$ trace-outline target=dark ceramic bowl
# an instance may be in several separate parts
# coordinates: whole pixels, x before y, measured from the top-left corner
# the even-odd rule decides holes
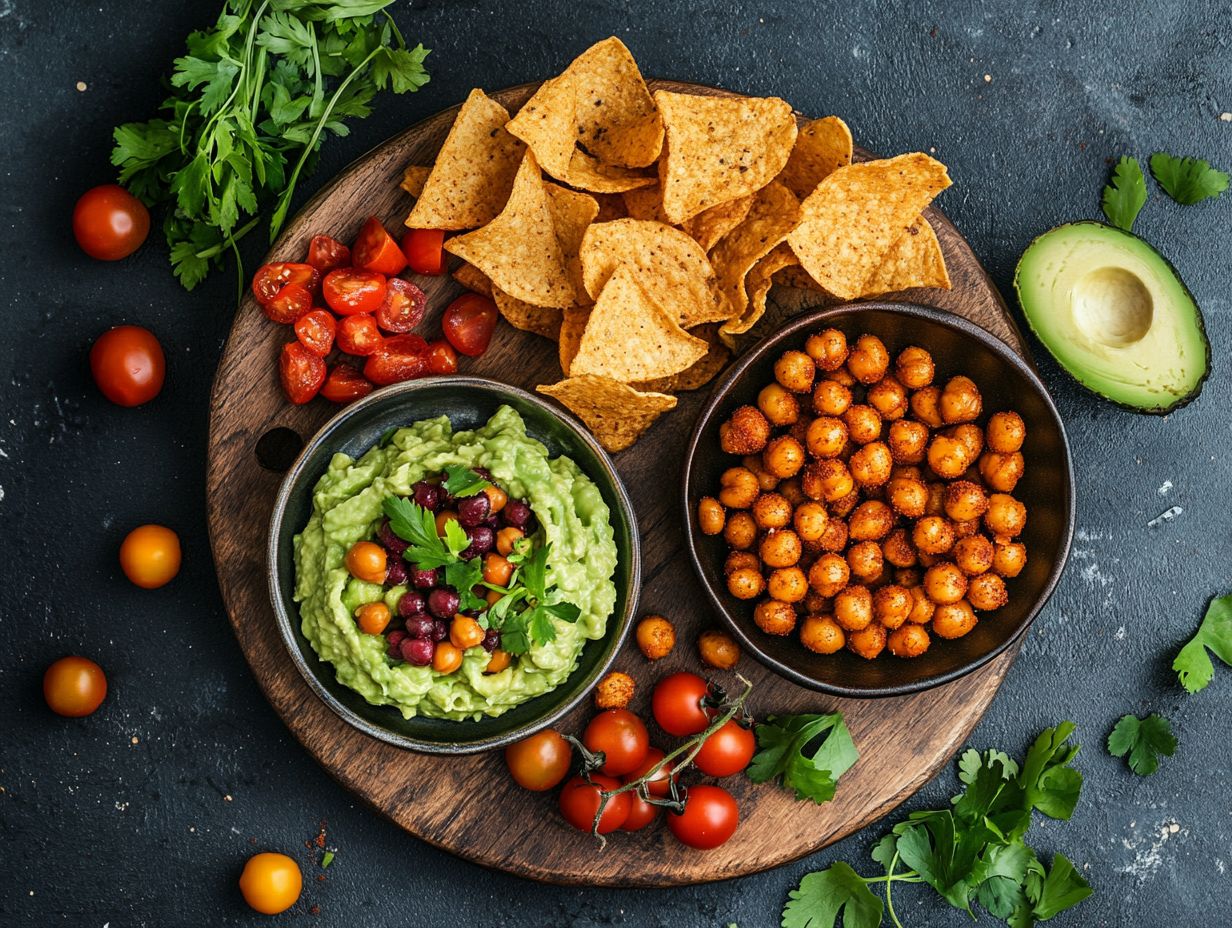
[[[717,387],[698,420],[686,453],[683,496],[689,552],[709,597],[743,647],[769,667],[800,685],[844,697],[878,697],[908,694],[937,686],[972,672],[1007,649],[1022,636],[1053,591],[1067,558],[1074,524],[1074,482],[1067,439],[1058,412],[1030,364],[982,328],[952,314],[912,304],[864,303],[831,308],[802,316],[746,353]],[[739,405],[755,404],[759,389],[774,380],[772,365],[785,349],[801,349],[808,335],[828,327],[838,328],[852,341],[864,332],[883,339],[892,357],[909,345],[918,345],[933,353],[939,382],[958,374],[970,375],[982,392],[986,412],[1016,409],[1026,422],[1026,472],[1013,493],[1028,506],[1028,523],[1021,540],[1028,546],[1027,567],[1009,583],[1010,603],[994,613],[983,613],[975,630],[959,640],[934,639],[927,653],[909,661],[884,654],[871,662],[845,650],[833,655],[820,655],[805,649],[795,634],[778,638],[761,632],[752,621],[753,603],[736,599],[728,592],[722,570],[727,548],[721,536],[702,536],[695,523],[698,500],[717,491],[721,472],[740,462],[719,450],[719,427]]]
[[[273,607],[289,656],[312,690],[342,719],[366,734],[399,747],[428,753],[461,754],[502,747],[553,723],[581,701],[611,664],[632,623],[640,587],[640,542],[634,511],[610,458],[578,421],[524,391],[475,376],[417,380],[379,390],[336,415],[310,440],[283,480],[272,514],[268,550],[269,583]],[[568,455],[597,486],[609,508],[619,557],[614,581],[618,597],[604,638],[586,642],[575,671],[555,689],[492,718],[458,721],[417,717],[407,720],[393,707],[371,705],[357,693],[338,682],[332,665],[320,659],[301,630],[298,605],[293,601],[294,577],[292,538],[306,525],[312,508],[312,491],[334,453],[341,451],[356,459],[376,443],[387,430],[445,414],[456,431],[481,426],[504,403],[522,415],[529,435],[546,445],[550,456]]]

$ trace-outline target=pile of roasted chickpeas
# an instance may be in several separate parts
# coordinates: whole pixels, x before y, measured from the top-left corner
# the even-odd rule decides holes
[[[906,347],[893,360],[881,339],[865,333],[850,344],[843,332],[830,328],[808,337],[803,350],[787,350],[774,364],[775,381],[760,390],[755,405],[739,406],[719,429],[722,451],[743,457],[741,464],[723,471],[717,495],[698,501],[698,528],[706,535],[722,535],[730,548],[724,568],[728,590],[740,600],[757,601],[753,619],[762,632],[783,637],[796,631],[805,647],[826,655],[846,648],[869,660],[886,650],[900,658],[918,657],[928,649],[932,635],[951,640],[968,634],[977,624],[977,612],[997,610],[1009,601],[1005,580],[1019,575],[1028,555],[1019,538],[1026,525],[1027,507],[1011,494],[1024,472],[1025,421],[1014,411],[995,412],[984,420],[983,400],[976,384],[964,375],[936,384],[934,359],[922,347]]]

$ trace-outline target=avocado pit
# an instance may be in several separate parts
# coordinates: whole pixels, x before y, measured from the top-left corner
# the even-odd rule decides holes
[[[1113,348],[1122,348],[1140,341],[1149,331],[1153,320],[1154,308],[1150,291],[1137,275],[1123,267],[1105,266],[1093,270],[1080,277],[1073,286],[1071,297],[1075,325],[1082,334],[1092,341]]]

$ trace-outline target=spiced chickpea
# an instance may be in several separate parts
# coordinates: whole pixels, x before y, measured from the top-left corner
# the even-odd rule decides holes
[[[947,381],[939,399],[939,408],[943,421],[947,423],[956,423],[971,422],[978,418],[982,410],[982,398],[977,385],[968,377],[959,374]]]
[[[834,618],[842,628],[848,631],[857,631],[866,627],[873,621],[872,593],[866,587],[859,585],[849,585],[833,597]]]
[[[758,408],[772,425],[779,427],[789,426],[795,423],[799,417],[799,403],[794,395],[778,383],[772,383],[764,387],[758,394]]]
[[[895,363],[895,374],[898,380],[908,389],[917,390],[927,387],[932,383],[935,371],[935,366],[931,354],[924,349],[914,346],[910,346],[901,351]]]
[[[757,478],[753,472],[743,467],[732,467],[724,471],[720,478],[719,503],[734,509],[749,509],[762,491]]]
[[[754,570],[760,570],[760,562],[755,554],[749,551],[735,550],[729,553],[724,564],[724,574],[728,575],[736,570],[744,568],[750,568]]]
[[[845,633],[831,615],[808,615],[801,624],[800,639],[804,646],[815,653],[832,654],[842,649],[846,642]]]
[[[871,405],[857,404],[849,407],[842,417],[847,429],[848,434],[852,441],[860,445],[873,441],[879,438],[881,434],[882,424],[881,416]]]
[[[917,556],[908,531],[904,528],[896,528],[887,536],[882,544],[884,561],[897,568],[913,567],[917,562]]]
[[[908,587],[911,598],[911,609],[907,617],[908,622],[924,625],[931,622],[937,606],[927,596],[922,585]]]
[[[855,544],[848,548],[846,558],[852,577],[862,582],[867,583],[880,577],[884,567],[884,558],[880,545],[873,541],[864,541]]]
[[[783,496],[777,493],[761,493],[753,503],[751,510],[755,522],[759,529],[766,530],[783,528],[790,524],[792,519],[792,506]]]
[[[829,509],[831,515],[840,519],[846,519],[854,510],[861,500],[861,494],[859,489],[853,489],[853,491],[844,497],[829,504]]]
[[[909,589],[913,589],[922,585],[922,572],[918,566],[909,568],[897,568],[894,572],[894,582],[899,585]]]
[[[804,494],[798,477],[793,477],[778,483],[777,492],[785,498],[794,508],[807,500],[807,498]]]
[[[990,534],[1014,537],[1020,534],[1026,526],[1027,514],[1026,506],[1022,502],[1007,494],[994,492],[989,498],[988,508],[984,515],[984,523]]]
[[[757,530],[756,525],[751,514],[745,511],[738,511],[730,514],[724,529],[724,538],[730,546],[736,549],[743,550],[750,549],[756,540]]]
[[[969,633],[976,626],[977,618],[969,603],[965,600],[960,600],[955,603],[936,606],[932,621],[932,631],[941,638],[952,639],[959,638]]]
[[[812,397],[812,404],[814,411],[821,415],[840,417],[850,406],[852,402],[852,392],[847,386],[828,379],[823,379],[815,386]]]
[[[999,543],[995,544],[992,571],[1003,578],[1012,578],[1018,576],[1025,567],[1027,560],[1027,554],[1025,545],[1015,542]]]
[[[999,609],[1008,602],[1008,592],[1001,577],[992,573],[985,573],[971,579],[966,598],[974,610],[989,611]]]
[[[922,569],[926,569],[946,559],[944,555],[921,551],[917,550],[918,568]]]
[[[755,407],[746,405],[736,409],[728,420],[719,427],[720,445],[724,452],[741,455],[759,453],[764,449],[770,436],[771,427],[769,422],[761,411]]]
[[[937,481],[927,483],[927,499],[925,509],[925,515],[944,515],[944,496],[945,484]]]
[[[896,464],[916,465],[924,461],[928,444],[929,432],[928,427],[919,422],[905,419],[900,419],[891,423],[887,433],[887,443]]]
[[[859,504],[851,514],[848,521],[849,537],[855,541],[880,540],[888,535],[894,526],[894,516],[889,506],[879,500],[868,500]]]
[[[846,548],[848,539],[848,529],[846,523],[839,518],[830,518],[822,535],[816,542],[819,549],[825,552],[840,552]]]
[[[812,358],[804,352],[796,350],[788,350],[774,363],[774,375],[779,384],[793,393],[806,393],[812,389],[817,368]]]
[[[948,485],[944,491],[943,502],[945,514],[954,521],[965,521],[980,518],[988,509],[988,497],[982,487],[975,483],[964,480],[958,480]]]
[[[901,419],[906,413],[908,409],[908,396],[905,388],[894,376],[888,375],[869,388],[867,395],[867,401],[881,416],[884,421],[893,421]]]
[[[884,377],[889,367],[889,354],[883,342],[874,335],[864,334],[857,339],[848,356],[846,366],[851,375],[859,382],[867,385],[875,383]]]
[[[940,411],[939,404],[941,393],[941,388],[934,385],[916,391],[911,394],[909,405],[912,415],[919,421],[932,428],[941,428],[944,424]]]
[[[823,379],[830,380],[840,384],[848,388],[854,387],[857,382],[850,372],[845,366],[833,371],[824,372]]]
[[[758,628],[769,634],[779,636],[786,636],[794,630],[797,620],[797,613],[791,604],[768,599],[758,603],[754,610],[754,621]]]
[[[802,602],[803,611],[807,614],[821,614],[829,612],[831,607],[831,602],[829,598],[822,596],[811,588]]]
[[[929,489],[922,481],[909,477],[895,477],[886,484],[886,499],[896,513],[910,519],[919,518],[925,514],[929,496]]]
[[[761,595],[766,587],[765,579],[757,569],[751,568],[740,568],[727,575],[727,584],[729,592],[738,599],[745,600],[753,599]]]
[[[822,538],[829,520],[828,514],[824,505],[815,501],[808,500],[798,504],[795,508],[791,518],[793,527],[804,543],[816,543]]]
[[[805,352],[813,359],[817,368],[823,371],[833,371],[843,366],[847,359],[849,351],[846,336],[840,330],[830,328],[809,336],[805,344]]]
[[[640,620],[636,629],[636,639],[639,649],[648,660],[658,660],[668,655],[674,647],[676,639],[675,630],[671,622],[661,615],[651,614]]]
[[[767,591],[771,598],[784,602],[795,603],[802,601],[805,597],[809,588],[805,574],[800,568],[795,566],[773,570],[767,582]]]
[[[930,643],[930,638],[926,629],[921,625],[909,623],[891,632],[887,639],[887,648],[894,657],[908,659],[918,657],[927,651]]]
[[[884,485],[890,478],[893,462],[891,453],[888,446],[878,440],[865,445],[854,453],[847,464],[856,483],[863,487],[876,487]]]
[[[1020,451],[1025,440],[1026,431],[1025,422],[1017,412],[1011,411],[996,412],[989,418],[986,428],[986,440],[989,449],[997,453],[1010,454]]]
[[[977,533],[980,529],[982,525],[981,519],[977,519],[952,521],[956,540],[960,540]]]
[[[961,441],[967,448],[969,462],[976,462],[984,448],[984,432],[976,425],[969,422],[953,426],[946,430],[946,434]]]
[[[843,419],[831,416],[819,416],[809,423],[805,436],[805,445],[809,453],[817,458],[833,458],[840,455],[848,441],[848,428]]]
[[[896,629],[904,623],[911,610],[911,596],[907,588],[894,584],[889,584],[882,587],[875,592],[873,598],[874,619],[888,629]]]
[[[703,535],[716,535],[722,533],[726,519],[725,509],[719,501],[712,497],[703,497],[698,503],[698,526]]]
[[[764,469],[761,455],[747,455],[741,459],[741,465],[756,476],[760,491],[767,492],[776,489],[780,481],[779,478],[769,473]]]
[[[978,467],[979,473],[985,484],[993,491],[1011,493],[1025,472],[1025,462],[1021,452],[1004,453],[989,451],[980,456]]]
[[[600,681],[595,690],[595,706],[600,709],[622,709],[628,706],[634,695],[636,684],[632,677],[623,672],[615,671],[609,673]]]
[[[788,478],[793,476],[803,467],[806,457],[804,448],[798,440],[788,434],[772,439],[763,453],[763,464],[766,471],[780,478]]]
[[[945,554],[951,550],[955,542],[952,525],[942,516],[927,515],[917,520],[912,530],[912,541],[919,554],[938,555]]]
[[[970,576],[978,575],[987,572],[993,565],[995,551],[993,543],[985,536],[981,534],[973,534],[957,541],[953,549],[953,555],[955,563],[962,571]]]
[[[716,629],[710,629],[702,633],[698,639],[698,645],[699,657],[705,665],[722,670],[728,670],[732,668],[738,663],[741,652],[738,644],[727,632]]]
[[[956,479],[962,476],[972,462],[966,443],[957,438],[940,434],[935,434],[929,444],[927,450],[927,461],[931,470],[940,477],[947,479]]]
[[[940,606],[955,603],[963,598],[967,591],[968,581],[966,576],[955,564],[948,562],[941,562],[927,569],[924,575],[923,587],[929,599]]]
[[[859,656],[872,661],[884,650],[887,639],[887,630],[879,624],[874,623],[861,630],[852,633],[847,636],[847,648]]]
[[[924,472],[919,466],[896,463],[891,474],[892,479],[901,478],[907,478],[924,481]]]
[[[854,490],[855,484],[846,463],[837,459],[825,459],[809,465],[804,471],[801,478],[801,485],[804,492],[809,498],[832,503],[846,496]]]
[[[820,595],[827,598],[832,598],[847,586],[850,576],[850,570],[845,559],[837,554],[829,552],[823,554],[809,567],[808,582],[811,588]]]
[[[794,566],[799,560],[802,552],[800,537],[790,529],[782,529],[770,532],[763,538],[759,547],[759,555],[763,563],[772,568],[777,568]]]

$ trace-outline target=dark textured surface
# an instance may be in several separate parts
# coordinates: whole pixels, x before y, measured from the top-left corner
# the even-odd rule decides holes
[[[222,612],[205,539],[203,481],[208,386],[232,310],[234,278],[224,272],[190,295],[171,280],[158,242],[120,266],[90,262],[77,251],[67,226],[73,200],[84,187],[113,179],[106,160],[113,123],[149,116],[162,94],[158,84],[188,29],[213,20],[217,4],[0,2],[0,136],[5,139],[3,222],[5,335],[0,341],[0,483],[6,570],[0,592],[4,637],[0,690],[6,710],[0,736],[0,924],[147,925],[264,923],[246,910],[233,883],[253,845],[301,854],[323,818],[339,858],[281,924],[367,924],[771,926],[800,874],[841,857],[862,868],[878,826],[804,862],[737,882],[668,892],[562,891],[487,872],[433,851],[355,803],[295,745],[250,678]],[[327,145],[320,171],[300,188],[303,197],[347,162],[409,122],[461,99],[473,84],[500,87],[552,74],[591,41],[615,32],[632,47],[646,73],[782,95],[804,112],[843,114],[864,146],[883,152],[936,148],[957,182],[939,201],[1006,290],[1016,257],[1032,236],[1061,221],[1095,215],[1107,157],[1165,149],[1232,163],[1232,78],[1227,5],[1132,2],[1112,12],[1076,3],[919,4],[655,3],[633,16],[620,3],[550,2],[531,4],[396,3],[395,15],[407,34],[433,48],[433,82],[415,97],[381,99],[376,115]],[[1097,895],[1055,925],[1216,925],[1226,911],[1232,836],[1226,787],[1232,672],[1222,667],[1207,692],[1185,697],[1167,667],[1210,597],[1231,587],[1232,539],[1227,520],[1230,379],[1221,363],[1232,339],[1226,256],[1227,201],[1182,209],[1155,191],[1136,227],[1175,263],[1205,309],[1217,367],[1199,402],[1164,419],[1134,416],[1092,400],[1043,358],[1040,366],[1069,427],[1078,475],[1078,531],[1071,566],[973,741],[1020,751],[1038,729],[1068,716],[1078,723],[1087,790],[1072,823],[1037,823],[1033,843],[1077,861]],[[169,384],[157,401],[138,411],[109,406],[92,387],[83,360],[94,335],[120,321],[152,326],[168,349]],[[86,721],[57,720],[43,707],[38,682],[45,664],[68,651],[93,655],[107,669],[112,690],[104,709]],[[115,567],[115,550],[127,529],[146,520],[172,525],[186,545],[183,574],[161,592],[135,590]],[[1182,746],[1153,778],[1137,779],[1100,747],[1115,718],[1128,711],[1171,715]],[[968,919],[906,889],[895,906],[909,925],[965,925]],[[907,807],[944,802],[955,782],[946,771]],[[1175,504],[1184,514],[1152,530],[1146,521]],[[493,828],[519,828],[492,809]]]

